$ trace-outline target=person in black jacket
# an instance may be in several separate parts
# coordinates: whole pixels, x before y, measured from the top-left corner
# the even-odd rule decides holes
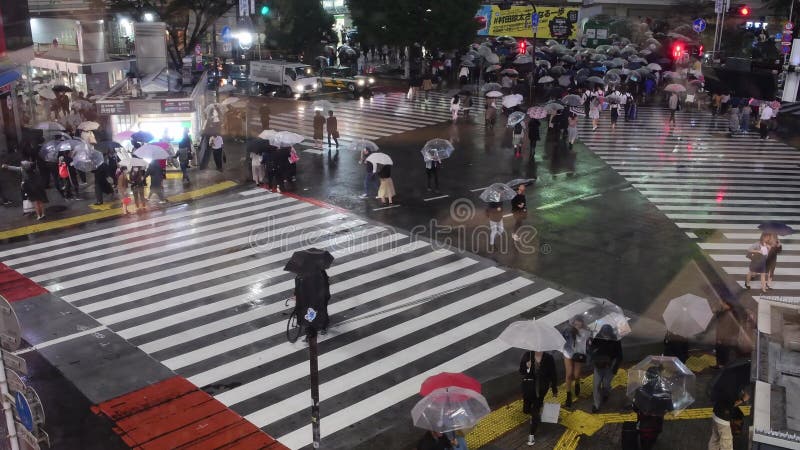
[[[451,442],[443,434],[433,431],[426,431],[425,433],[418,443],[416,449],[419,450],[447,450],[452,449]]]
[[[609,395],[611,381],[619,368],[622,361],[622,347],[611,325],[606,324],[602,326],[600,330],[590,343],[589,348],[590,359],[594,367],[593,390],[593,402],[592,413],[598,413],[601,402],[606,401]]]
[[[528,445],[534,445],[534,437],[540,421],[541,410],[547,390],[551,389],[554,396],[557,395],[557,379],[554,358],[549,353],[528,351],[523,354],[520,363],[519,371],[522,376],[523,413],[531,414],[531,418]]]
[[[528,136],[530,143],[530,155],[529,162],[533,163],[534,161],[536,145],[540,139],[540,121],[536,119],[531,118],[528,124]]]

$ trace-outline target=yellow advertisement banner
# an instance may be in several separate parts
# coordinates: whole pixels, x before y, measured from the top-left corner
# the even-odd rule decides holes
[[[513,6],[506,10],[502,10],[496,5],[483,5],[476,15],[476,21],[483,27],[478,31],[478,35],[489,36],[500,36],[505,35],[522,38],[533,38],[532,17],[534,10],[532,6]],[[535,8],[539,18],[537,30],[537,38],[570,39],[577,37],[578,7],[553,7],[542,6]]]

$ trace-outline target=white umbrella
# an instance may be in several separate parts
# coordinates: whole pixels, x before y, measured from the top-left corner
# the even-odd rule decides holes
[[[376,165],[378,164],[383,165],[392,165],[393,162],[390,156],[385,153],[380,152],[376,152],[369,155],[366,159],[366,161],[370,162]],[[376,170],[377,172],[377,166]]]
[[[43,122],[37,124],[34,128],[41,130],[47,130],[64,131],[65,127],[59,123],[51,121]]]
[[[498,98],[503,96],[503,93],[499,91],[490,91],[486,93],[485,96],[489,98]]]
[[[87,121],[79,124],[77,128],[81,130],[91,131],[96,130],[100,127],[99,123],[92,121]]]
[[[499,62],[499,58],[497,54],[492,53],[485,56],[485,59],[488,64],[498,64]]]
[[[529,320],[512,322],[499,336],[500,340],[512,347],[518,348],[531,351],[559,351],[563,350],[565,343],[565,339],[555,327],[543,321]]]
[[[119,166],[124,166],[128,168],[137,167],[147,167],[148,163],[144,159],[132,158],[125,158],[120,160]]]
[[[523,99],[523,96],[519,94],[514,94],[503,97],[502,105],[507,108],[512,108],[522,103]]]
[[[299,134],[287,131],[281,131],[275,134],[274,139],[270,140],[271,144],[278,147],[289,147],[299,143],[305,140],[303,136]]]
[[[706,299],[692,294],[685,294],[685,295],[672,299],[667,306],[662,316],[668,330],[675,334],[689,338],[704,331],[707,327],[713,317],[713,312]]]
[[[651,63],[646,65],[647,68],[654,71],[660,71],[662,70],[662,66],[656,63]]]
[[[133,154],[140,158],[145,159],[152,160],[167,159],[171,157],[170,153],[166,150],[158,145],[151,144],[147,144],[139,148],[134,151]]]
[[[486,400],[481,394],[470,389],[455,387],[448,387],[435,390],[421,400],[412,408],[411,415],[414,426],[428,430],[436,431],[441,433],[470,428],[474,427],[480,419],[492,412]]]

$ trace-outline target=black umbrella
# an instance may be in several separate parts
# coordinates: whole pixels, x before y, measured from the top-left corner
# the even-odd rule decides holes
[[[745,387],[750,384],[751,364],[751,360],[740,360],[729,364],[720,370],[710,382],[707,394],[714,401],[732,401],[738,398],[739,392]]]
[[[144,131],[140,131],[135,133],[130,137],[131,141],[144,142],[148,142],[153,141],[154,137],[151,133]]]
[[[95,149],[102,152],[107,153],[110,151],[114,151],[124,147],[120,144],[113,141],[104,141],[96,144],[94,146]]]
[[[261,154],[267,151],[270,146],[270,142],[266,140],[259,138],[255,138],[248,141],[246,145],[246,153],[252,153]]]
[[[313,273],[328,269],[333,262],[334,258],[328,251],[316,248],[311,248],[294,252],[292,256],[284,268],[285,271],[292,272],[299,275]]]
[[[55,92],[72,92],[74,91],[70,88],[66,86],[62,85],[56,85],[52,87],[51,90]]]
[[[764,232],[769,233],[773,233],[782,236],[790,235],[794,232],[793,228],[781,222],[772,221],[768,221],[759,225],[758,228]]]

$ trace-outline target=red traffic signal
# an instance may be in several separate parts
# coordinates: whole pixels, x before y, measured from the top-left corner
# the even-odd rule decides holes
[[[749,16],[750,12],[750,11],[749,7],[745,6],[740,6],[738,9],[738,15],[744,17]]]
[[[521,54],[525,54],[526,52],[527,47],[527,43],[525,40],[521,40],[518,45],[518,53]]]
[[[679,43],[674,45],[672,53],[673,57],[673,58],[678,59],[683,55],[683,45]]]

